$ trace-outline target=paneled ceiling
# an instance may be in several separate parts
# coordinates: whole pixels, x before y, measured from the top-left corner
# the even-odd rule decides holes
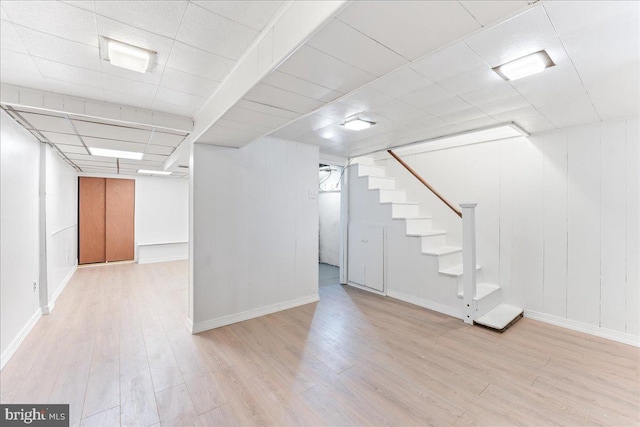
[[[352,1],[214,123],[196,142],[238,147],[267,134],[318,145],[323,153],[351,156],[513,120],[531,134],[613,118],[625,118],[640,115],[640,1],[520,1],[462,0],[458,1]],[[1,1],[2,25],[0,79],[3,83],[192,117],[223,81],[269,21],[288,7],[289,2],[235,1]],[[61,147],[68,159],[89,168],[96,160],[77,152],[76,136],[92,142],[109,140],[109,148],[121,147],[120,142],[143,144],[148,148],[146,162],[161,162],[167,153],[172,144],[161,144],[136,131],[152,132],[152,127],[131,125],[124,135],[121,126],[104,127],[101,135],[90,135],[86,129],[105,121],[68,116],[71,123],[82,122],[73,133],[39,128],[42,137]],[[98,36],[106,36],[158,51],[157,64],[152,73],[140,74],[121,69],[99,59]],[[542,73],[508,83],[491,70],[495,66],[545,48],[556,65]],[[370,129],[354,133],[340,124],[354,116],[377,123]]]

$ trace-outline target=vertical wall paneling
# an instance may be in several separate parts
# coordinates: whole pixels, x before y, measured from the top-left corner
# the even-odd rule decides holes
[[[640,266],[640,208],[639,204],[640,194],[640,124],[639,119],[627,121],[627,137],[626,141],[627,151],[626,155],[627,191],[627,213],[626,218],[627,222],[626,251],[626,333],[636,336],[640,335],[640,276],[639,272]]]
[[[498,192],[499,194],[499,244],[498,248],[499,258],[499,283],[506,301],[513,301],[512,264],[513,212],[513,164],[512,160],[514,151],[517,146],[513,141],[501,141],[500,146],[499,165],[500,175]]]
[[[626,121],[603,123],[601,135],[601,252],[601,284],[600,327],[625,333],[625,311],[620,308],[625,306],[626,292],[626,245],[622,243],[626,240],[627,233],[626,154]]]
[[[566,314],[566,307],[567,251],[567,136],[564,132],[547,136],[544,141],[544,210],[543,214],[544,232],[544,277],[543,300],[543,311],[550,314],[564,318]]]
[[[106,182],[104,178],[79,177],[79,263],[82,264],[102,262],[106,261],[105,244],[105,206]]]
[[[130,260],[134,259],[134,230],[135,180],[129,179],[106,179],[106,221],[105,225],[106,235],[105,245],[106,261],[113,261]]]
[[[601,193],[600,150],[600,126],[590,126],[571,130],[568,135],[568,249],[567,302],[567,317],[576,321],[596,326],[599,325],[600,303],[600,238],[600,197]]]

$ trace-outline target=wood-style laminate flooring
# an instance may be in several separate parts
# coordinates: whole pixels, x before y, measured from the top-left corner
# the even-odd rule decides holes
[[[503,334],[465,325],[462,321],[397,301],[339,285],[320,288],[321,302],[191,336],[185,328],[187,300],[187,262],[142,265],[124,264],[79,269],[59,299],[52,314],[41,319],[0,375],[2,403],[70,403],[71,425],[94,426],[129,425],[133,426],[318,425],[487,425],[577,425],[639,426],[639,349],[523,318]]]

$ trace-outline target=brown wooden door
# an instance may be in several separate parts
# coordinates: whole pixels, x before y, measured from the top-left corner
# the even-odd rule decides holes
[[[106,262],[105,245],[105,206],[106,182],[104,178],[79,177],[79,264]]]
[[[135,180],[127,179],[106,179],[106,261],[113,261],[130,260],[134,259],[134,215],[135,193]]]

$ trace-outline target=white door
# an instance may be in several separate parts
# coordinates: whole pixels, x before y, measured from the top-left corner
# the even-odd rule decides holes
[[[348,266],[348,280],[353,283],[365,286],[380,291],[384,291],[384,231],[383,227],[350,223],[349,228],[348,255],[349,255]]]
[[[365,252],[366,226],[359,224],[349,224],[348,235],[348,281],[365,286]]]

